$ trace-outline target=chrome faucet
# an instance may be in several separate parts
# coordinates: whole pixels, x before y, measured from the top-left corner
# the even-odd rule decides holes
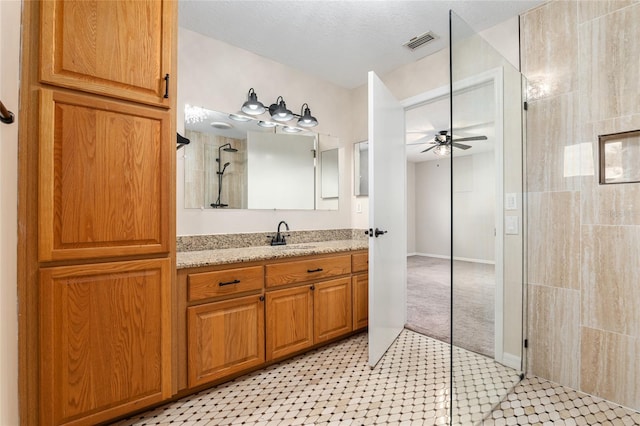
[[[289,231],[289,227],[287,223],[284,221],[280,221],[278,225],[277,230],[276,236],[272,237],[270,245],[271,244],[272,246],[279,245],[286,245],[286,240],[285,236],[281,234],[281,226],[284,224],[287,231]]]

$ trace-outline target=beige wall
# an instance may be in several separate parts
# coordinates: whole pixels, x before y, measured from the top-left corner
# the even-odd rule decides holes
[[[527,173],[529,196],[529,274],[529,366],[532,373],[636,409],[640,409],[640,249],[640,183],[600,186],[597,181],[597,135],[640,129],[640,3],[632,1],[573,1],[550,2],[522,16],[522,69],[530,82],[527,139]],[[579,144],[592,150],[587,160],[571,159],[566,147]],[[569,176],[569,169],[581,170],[580,176]]]
[[[17,284],[17,138],[18,126],[17,121],[10,125],[0,123],[0,231],[0,243],[0,341],[2,345],[0,352],[0,425],[19,425],[17,387],[18,381]],[[0,0],[0,99],[11,112],[18,116],[19,56],[21,1]]]

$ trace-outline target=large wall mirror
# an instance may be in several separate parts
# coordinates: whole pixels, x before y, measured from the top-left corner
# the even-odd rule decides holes
[[[212,209],[249,209],[338,210],[339,153],[337,138],[308,131],[288,134],[285,126],[265,127],[263,121],[231,113],[226,113],[185,104],[185,135],[191,142],[184,147],[185,173],[185,208]]]

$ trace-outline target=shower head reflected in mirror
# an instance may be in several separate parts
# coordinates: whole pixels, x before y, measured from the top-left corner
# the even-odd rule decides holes
[[[227,144],[222,145],[218,148],[220,152],[220,150],[222,150],[226,152],[237,152],[238,150],[232,147],[230,143],[225,143]]]
[[[232,163],[226,162],[223,166],[221,159],[222,155],[222,151],[234,153],[239,151],[232,147],[230,143],[226,143],[218,147],[218,157],[216,160],[218,167],[217,173],[218,181],[218,196],[216,201],[210,205],[215,208],[221,208],[228,207],[228,204],[221,202],[222,184],[223,176],[227,168]]]

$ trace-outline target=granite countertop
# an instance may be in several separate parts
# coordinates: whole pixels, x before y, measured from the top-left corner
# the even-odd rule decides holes
[[[269,246],[249,247],[195,251],[185,251],[177,253],[177,268],[179,269],[245,262],[274,259],[279,259],[298,256],[333,253],[356,250],[368,249],[368,239],[351,239],[349,240],[341,240],[290,244],[283,246]]]

